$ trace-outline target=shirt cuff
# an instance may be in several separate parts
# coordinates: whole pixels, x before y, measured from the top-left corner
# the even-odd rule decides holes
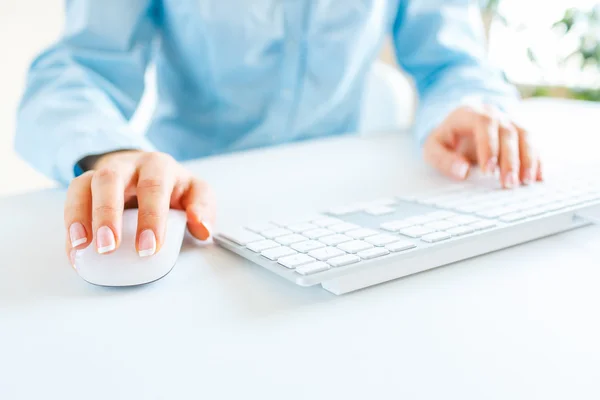
[[[93,132],[95,133],[76,134],[72,135],[70,140],[62,145],[58,150],[55,167],[55,175],[61,184],[68,185],[72,179],[76,177],[76,166],[79,161],[88,156],[102,154],[116,151],[126,149],[148,151],[155,151],[155,149],[145,137],[141,136],[136,136],[128,132],[124,132],[107,134],[104,132]]]

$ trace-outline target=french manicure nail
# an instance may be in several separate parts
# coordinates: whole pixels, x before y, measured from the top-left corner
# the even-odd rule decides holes
[[[532,169],[530,168],[524,171],[523,183],[524,185],[528,185],[532,183],[534,179],[534,173]]]
[[[452,172],[456,177],[460,179],[464,179],[466,176],[469,169],[469,165],[465,162],[457,161],[452,166]]]
[[[97,234],[97,250],[99,254],[110,252],[116,248],[116,244],[115,237],[113,232],[108,226],[103,226],[98,229]]]
[[[497,157],[492,157],[487,163],[485,167],[485,171],[484,171],[488,176],[493,174],[497,166]]]
[[[206,221],[202,220],[201,222],[205,229],[207,233],[205,238],[201,238],[201,240],[205,241],[209,240],[212,234],[212,227],[208,221]]]
[[[140,257],[146,257],[154,255],[156,251],[156,238],[154,233],[151,229],[147,229],[142,232],[141,233],[139,238],[138,253]]]
[[[76,222],[70,225],[69,234],[71,242],[72,247],[74,248],[78,246],[87,242],[87,237],[85,229],[83,225],[78,222]]]
[[[505,185],[507,188],[511,188],[515,186],[517,183],[517,177],[516,173],[512,172],[511,172],[507,174],[505,178]]]

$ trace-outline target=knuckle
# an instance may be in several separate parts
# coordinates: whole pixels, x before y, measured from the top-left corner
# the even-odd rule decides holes
[[[100,215],[105,217],[109,217],[109,218],[117,215],[119,211],[117,207],[113,205],[106,204],[104,205],[99,205],[94,207],[93,211],[95,215]]]
[[[144,161],[150,163],[169,163],[174,162],[174,161],[173,157],[168,154],[160,152],[147,152],[144,157]]]
[[[145,221],[157,221],[161,219],[162,215],[162,214],[159,210],[150,208],[148,209],[140,209],[138,212],[138,216],[140,220]]]
[[[153,192],[160,192],[165,186],[164,179],[157,177],[150,177],[144,178],[139,180],[137,186],[138,190]]]
[[[119,175],[116,169],[115,168],[107,167],[103,167],[94,172],[93,179],[99,182],[113,182],[118,180]]]
[[[479,112],[478,116],[480,123],[486,126],[488,126],[494,124],[496,120],[495,119],[493,116],[488,113],[484,112],[480,113]]]

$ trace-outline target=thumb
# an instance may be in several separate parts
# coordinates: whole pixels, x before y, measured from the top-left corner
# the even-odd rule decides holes
[[[467,159],[459,153],[448,147],[438,138],[436,136],[432,136],[426,142],[424,148],[424,155],[427,162],[448,177],[458,180],[462,180],[466,179],[471,166]]]
[[[216,216],[214,196],[209,186],[204,182],[196,179],[192,179],[185,194],[182,196],[182,207],[186,212],[188,224],[188,229],[193,236],[201,241],[205,241],[211,238]]]

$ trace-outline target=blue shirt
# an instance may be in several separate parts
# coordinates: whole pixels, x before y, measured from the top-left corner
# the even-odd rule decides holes
[[[278,143],[352,132],[357,128],[360,103],[367,72],[379,53],[384,38],[391,33],[399,64],[414,80],[420,96],[414,131],[419,142],[467,97],[475,96],[503,108],[518,97],[515,90],[486,59],[483,30],[477,3],[468,0],[67,0],[65,28],[59,40],[35,59],[30,68],[26,90],[18,112],[16,146],[19,153],[39,171],[65,184],[73,178],[75,164],[85,156],[126,148],[165,151],[182,160]],[[156,65],[158,104],[146,135],[135,135],[128,124],[143,94],[145,72],[150,62]]]

